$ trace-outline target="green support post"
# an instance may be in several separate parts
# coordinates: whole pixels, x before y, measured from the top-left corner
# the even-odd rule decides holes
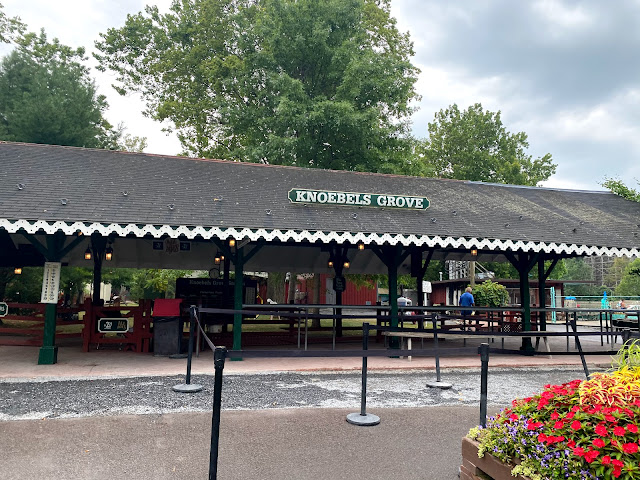
[[[241,350],[242,346],[241,342],[242,324],[242,313],[241,313],[243,302],[243,274],[244,262],[243,249],[238,247],[234,260],[235,271],[234,296],[234,309],[239,312],[234,313],[233,332],[233,350]],[[238,360],[242,360],[239,357]]]
[[[393,328],[397,328],[399,324],[397,296],[398,278],[397,272],[398,264],[398,247],[391,249],[388,267],[389,293],[390,319],[390,326]],[[390,337],[390,341],[389,344],[391,349],[399,349],[399,337]]]
[[[57,358],[58,348],[55,344],[56,321],[57,313],[56,304],[46,304],[45,309],[45,320],[43,336],[43,346],[39,349],[38,365],[52,365],[57,363]]]

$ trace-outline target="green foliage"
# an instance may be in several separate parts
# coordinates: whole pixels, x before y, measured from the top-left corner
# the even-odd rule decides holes
[[[612,192],[622,197],[636,202],[640,202],[640,192],[630,187],[626,186],[623,182],[618,179],[611,179],[607,178],[602,184],[603,186],[607,188]]]
[[[6,287],[5,296],[5,300],[24,303],[36,303],[40,302],[43,277],[43,267],[24,267],[21,275],[14,275]]]
[[[3,6],[4,5],[0,4],[0,42],[7,43],[11,42],[15,35],[23,31],[25,27],[18,17],[9,18],[2,10]]]
[[[193,272],[189,270],[172,270],[150,269],[144,270],[136,270],[132,277],[131,294],[131,299],[143,298],[147,299],[160,298],[173,298],[175,294],[176,279],[190,275]]]
[[[390,0],[182,0],[173,2],[170,13],[162,15],[155,6],[128,17],[125,26],[108,30],[96,44],[101,68],[113,70],[118,75],[120,93],[139,91],[147,103],[147,114],[158,120],[172,120],[186,152],[197,156],[308,167],[395,173],[421,173],[420,165],[411,163],[408,123],[411,112],[410,101],[417,97],[414,88],[418,70],[410,62],[413,48],[408,35],[399,32],[389,12]]]
[[[500,284],[488,280],[480,284],[475,286],[473,290],[473,294],[476,306],[499,307],[507,304],[509,297],[506,287]]]
[[[519,275],[515,267],[511,263],[507,262],[482,262],[482,266],[488,270],[494,272],[494,278],[501,279],[518,279]]]
[[[104,96],[97,95],[94,81],[89,76],[88,68],[81,63],[86,60],[83,48],[73,49],[60,43],[56,38],[50,43],[43,30],[39,35],[32,33],[20,34],[15,41],[18,47],[1,61],[0,68],[0,140],[88,147],[107,148],[113,146],[118,135],[102,115],[108,106]]]
[[[67,267],[69,266],[61,268],[60,289],[70,296],[70,298],[76,297],[77,299],[81,295],[84,289],[84,286],[92,282],[93,276],[93,270],[88,268],[78,267]],[[41,277],[39,284],[42,285],[42,279]]]
[[[615,289],[615,294],[619,296],[635,296],[640,295],[640,277],[637,273],[640,269],[640,259],[636,259],[627,265],[621,279],[619,284]]]
[[[482,105],[478,103],[461,112],[456,104],[437,113],[434,121],[428,125],[429,137],[416,151],[417,155],[425,164],[425,169],[432,171],[435,176],[444,178],[535,186],[555,173],[556,165],[552,162],[550,153],[534,160],[525,150],[529,147],[527,135],[523,132],[513,134],[507,132],[501,121],[501,114],[483,110]]]

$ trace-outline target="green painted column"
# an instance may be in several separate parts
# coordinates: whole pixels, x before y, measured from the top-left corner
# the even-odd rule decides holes
[[[46,304],[45,309],[45,319],[43,337],[43,345],[39,351],[38,364],[43,365],[51,365],[57,363],[57,358],[58,348],[55,344],[57,308],[57,304]]]
[[[530,286],[528,275],[528,270],[526,266],[527,260],[520,263],[524,268],[519,269],[520,277],[521,303],[523,310],[523,331],[531,331],[531,327]],[[535,352],[530,337],[523,337],[522,342],[521,350],[525,352]]]
[[[389,257],[388,269],[389,291],[390,321],[390,326],[394,328],[398,327],[399,323],[397,298],[398,280],[397,267],[398,269],[398,247],[394,247],[390,252]],[[399,337],[390,337],[390,348],[397,349],[399,348]]]
[[[242,309],[243,301],[243,274],[244,262],[243,249],[238,247],[234,260],[235,271],[234,290],[234,309],[239,311]],[[234,314],[233,331],[233,350],[241,350],[242,346],[241,342],[242,324],[242,312],[238,312]]]

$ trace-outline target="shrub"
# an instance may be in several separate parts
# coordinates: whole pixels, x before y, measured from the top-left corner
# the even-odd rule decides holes
[[[488,280],[480,284],[475,286],[473,293],[476,306],[498,307],[506,305],[509,298],[506,287],[500,284]]]

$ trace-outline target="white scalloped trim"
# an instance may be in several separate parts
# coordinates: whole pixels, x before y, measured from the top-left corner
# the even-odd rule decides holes
[[[523,251],[578,255],[621,256],[633,257],[640,256],[640,250],[636,248],[603,247],[561,243],[552,243],[490,239],[443,237],[439,236],[338,232],[254,229],[244,228],[228,228],[193,226],[192,227],[163,225],[109,224],[77,222],[55,222],[0,219],[0,227],[10,233],[16,233],[21,230],[34,234],[42,232],[50,235],[60,230],[67,235],[73,235],[80,231],[85,235],[96,233],[106,236],[110,234],[121,236],[132,234],[141,238],[149,234],[156,238],[167,236],[171,238],[177,238],[183,235],[190,240],[199,236],[205,239],[217,238],[223,240],[228,238],[271,241],[276,240],[301,242],[305,241],[327,243],[333,241],[340,243],[353,243],[402,245],[407,246],[411,245],[444,248],[457,248],[502,251]]]

